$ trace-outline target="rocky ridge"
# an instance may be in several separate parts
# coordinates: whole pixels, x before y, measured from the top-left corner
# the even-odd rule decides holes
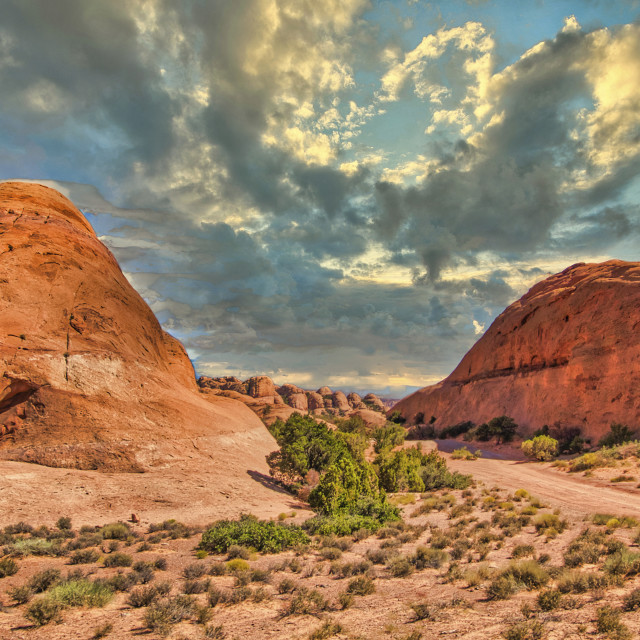
[[[431,422],[436,429],[468,420],[479,423],[504,414],[512,416],[526,435],[546,424],[560,428],[579,428],[584,436],[596,440],[608,431],[612,422],[622,422],[634,430],[640,426],[640,263],[613,260],[598,264],[576,264],[542,281],[504,311],[465,356],[450,376],[438,384],[423,388],[393,406],[410,422]]]
[[[244,402],[269,425],[278,418],[286,420],[293,413],[320,415],[327,414],[339,417],[360,416],[366,423],[377,426],[385,422],[384,413],[387,407],[377,395],[369,393],[363,399],[356,393],[346,394],[339,390],[333,391],[327,386],[321,387],[315,391],[305,390],[293,384],[288,383],[278,386],[267,376],[256,376],[243,381],[234,376],[214,378],[203,376],[198,379],[198,385],[206,392],[216,395],[225,395]]]

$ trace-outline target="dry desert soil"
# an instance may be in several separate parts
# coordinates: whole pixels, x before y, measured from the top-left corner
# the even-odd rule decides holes
[[[117,475],[38,468],[36,473],[23,463],[3,463],[0,472],[16,475],[24,492],[2,495],[3,506],[14,505],[2,525],[24,522],[52,527],[59,515],[70,516],[73,529],[68,540],[88,545],[87,564],[71,564],[73,551],[59,557],[31,555],[16,558],[18,572],[0,579],[0,640],[61,640],[69,638],[206,638],[379,639],[410,640],[444,638],[526,640],[536,638],[561,639],[634,638],[640,635],[640,547],[640,502],[637,488],[615,486],[603,478],[566,473],[542,464],[497,458],[471,461],[448,460],[450,467],[475,476],[471,489],[392,496],[402,509],[404,521],[367,536],[365,531],[348,537],[314,537],[309,545],[275,554],[249,553],[246,570],[228,567],[228,555],[195,555],[204,525],[217,517],[231,517],[244,510],[264,518],[280,516],[287,522],[300,523],[309,515],[291,495],[274,492],[274,502],[268,505],[231,495],[228,499],[198,503],[192,486],[182,493],[177,476],[134,475],[130,487],[108,508],[104,501]],[[66,607],[59,621],[36,627],[24,616],[28,608],[43,595],[33,595],[29,603],[17,603],[15,588],[34,583],[49,569],[58,570],[62,577],[76,570],[89,579],[125,583],[103,607]],[[148,625],[155,606],[134,606],[136,598],[156,586],[156,603],[181,603],[183,619],[161,630]],[[142,513],[142,522],[131,524],[123,539],[103,539],[99,525],[125,519],[132,510]],[[36,505],[40,482],[57,482],[60,495],[59,505]],[[115,554],[129,555],[130,566],[109,567]],[[188,524],[158,524],[172,518]],[[540,524],[545,517],[552,525],[546,528]],[[76,483],[82,476],[84,494]],[[593,522],[593,514],[608,514]],[[160,503],[163,492],[172,497]]]

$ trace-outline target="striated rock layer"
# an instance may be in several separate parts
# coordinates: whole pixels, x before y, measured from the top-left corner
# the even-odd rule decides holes
[[[80,211],[59,192],[40,185],[11,182],[0,185],[0,459],[32,462],[50,466],[117,471],[141,471],[189,460],[188,464],[214,466],[223,474],[245,478],[248,470],[267,472],[265,456],[277,446],[263,425],[246,405],[233,399],[199,392],[188,356],[180,343],[162,330],[150,308],[127,281],[110,251],[101,243]]]
[[[525,295],[506,309],[465,356],[450,376],[438,384],[423,388],[397,403],[394,408],[410,421],[435,418],[434,427],[440,428],[467,420],[479,423],[503,414],[512,415],[525,434],[544,425],[579,428],[586,437],[597,439],[609,430],[611,422],[623,422],[633,429],[640,427],[640,263],[613,260],[599,264],[577,264],[537,284]]]

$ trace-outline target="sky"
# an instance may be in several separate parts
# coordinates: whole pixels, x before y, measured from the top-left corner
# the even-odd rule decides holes
[[[445,2],[353,0],[0,0],[0,180],[30,179],[59,189],[80,207],[166,330],[184,342],[198,375],[268,375],[278,382],[376,392],[395,398],[446,377],[498,314],[539,280],[577,262],[597,262],[612,258],[638,260],[640,217],[640,9],[639,0],[449,0]]]

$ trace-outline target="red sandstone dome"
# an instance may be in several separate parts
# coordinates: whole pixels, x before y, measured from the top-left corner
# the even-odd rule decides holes
[[[506,309],[465,356],[450,376],[438,384],[423,388],[393,406],[411,422],[423,414],[426,421],[435,418],[434,427],[441,428],[466,420],[480,423],[504,414],[512,416],[525,434],[544,426],[579,427],[585,436],[596,439],[607,432],[612,422],[623,422],[633,429],[640,427],[640,263],[613,260],[599,264],[577,264],[538,283],[525,295]]]
[[[180,343],[163,330],[149,307],[127,281],[110,251],[100,242],[82,213],[66,198],[53,189],[34,184],[7,182],[0,185],[0,458],[33,462],[51,466],[121,471],[139,471],[187,460],[192,464],[212,465],[229,478],[245,476],[248,470],[268,471],[264,457],[277,446],[257,416],[240,401],[199,392],[188,356]]]

